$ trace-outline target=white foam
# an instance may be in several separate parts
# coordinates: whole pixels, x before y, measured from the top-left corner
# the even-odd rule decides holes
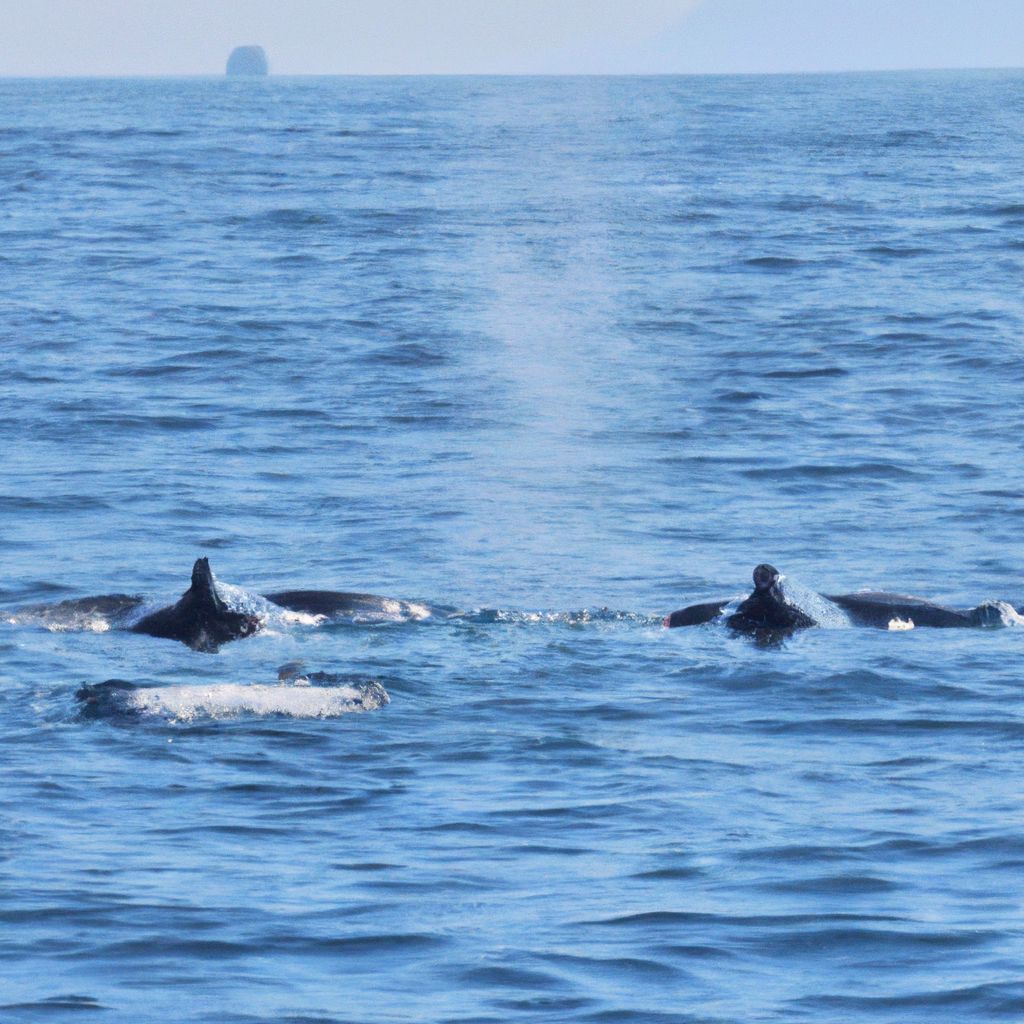
[[[327,620],[327,616],[316,614],[292,611],[290,610],[280,610],[276,615],[279,621],[285,624],[291,624],[307,626],[319,626]]]
[[[215,579],[215,586],[218,595],[232,611],[259,618],[262,629],[272,629],[276,626],[318,626],[326,621],[326,616],[289,610],[273,603],[261,595],[238,586]]]
[[[433,616],[432,609],[427,605],[390,598],[381,598],[378,607],[356,608],[341,617],[347,621],[358,624],[375,624],[414,621],[422,621]]]
[[[329,718],[376,709],[390,702],[387,692],[377,684],[360,687],[345,686],[321,687],[299,683],[292,685],[235,684],[195,685],[143,688],[125,692],[121,698],[125,710],[187,723],[199,717],[217,719],[235,717],[241,715],[268,716],[284,716],[296,718]]]
[[[973,616],[978,625],[987,628],[1015,627],[1024,625],[1024,619],[1009,602],[994,600],[984,602],[974,609]]]
[[[44,621],[45,629],[52,633],[75,632],[86,632],[103,633],[109,631],[111,627],[109,620],[95,615],[83,615],[70,618],[66,621]],[[14,618],[11,622],[18,622]]]
[[[915,629],[915,625],[912,619],[902,619],[895,617],[889,621],[887,628],[890,631],[907,631]]]
[[[215,578],[214,583],[217,594],[231,610],[244,614],[267,618],[275,615],[281,609],[260,595],[232,584],[225,583]]]

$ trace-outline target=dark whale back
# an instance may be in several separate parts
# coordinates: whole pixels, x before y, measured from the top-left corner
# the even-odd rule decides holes
[[[99,718],[137,715],[137,709],[133,709],[126,698],[138,688],[135,684],[121,679],[111,679],[98,684],[83,684],[75,694],[76,699],[80,702],[79,716],[85,718]]]
[[[881,592],[861,592],[852,594],[829,596],[828,599],[848,613],[854,624],[886,629],[893,620],[910,621],[916,626],[948,628],[953,627],[969,627],[977,624],[977,618],[970,612],[950,608],[913,596]]]
[[[266,599],[279,606],[289,610],[312,615],[322,615],[328,617],[356,614],[362,612],[382,612],[389,603],[389,599],[369,594],[310,590],[294,590],[263,595]],[[398,603],[390,600],[391,605]]]
[[[223,643],[250,635],[260,629],[259,617],[235,612],[227,607],[217,593],[214,579],[207,557],[196,560],[193,568],[191,585],[178,602],[145,617],[131,627],[132,631],[180,641],[197,651],[216,652]]]
[[[274,604],[291,611],[334,619],[339,619],[382,616],[395,621],[416,620],[431,616],[450,617],[455,613],[455,609],[362,593],[309,590],[291,590],[261,595]]]

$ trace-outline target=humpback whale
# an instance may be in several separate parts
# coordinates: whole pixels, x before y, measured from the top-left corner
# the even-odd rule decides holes
[[[725,625],[740,632],[753,632],[759,630],[790,630],[809,627],[818,624],[811,612],[801,606],[783,586],[784,577],[774,566],[760,563],[753,571],[754,591],[725,618]],[[664,626],[671,628],[706,623],[720,618],[734,602],[727,599],[693,605],[672,613],[663,620]]]
[[[250,636],[269,625],[286,625],[296,622],[315,625],[326,619],[362,622],[404,622],[462,614],[453,609],[368,594],[313,590],[282,591],[264,596],[226,584],[217,584],[206,556],[194,563],[190,586],[176,603],[145,614],[145,599],[137,595],[115,594],[24,606],[3,615],[11,624],[34,623],[55,631],[70,630],[104,631],[115,628],[181,641],[197,651],[214,653],[226,642]]]
[[[258,616],[230,610],[217,593],[214,578],[207,558],[203,557],[194,562],[190,587],[175,604],[151,613],[129,627],[131,631],[180,641],[197,651],[213,653],[223,644],[235,639],[248,636],[258,631],[262,623]]]
[[[963,610],[947,607],[919,597],[878,591],[868,591],[839,595],[795,594],[775,567],[763,564],[754,569],[754,592],[724,619],[726,626],[744,632],[763,630],[793,630],[822,624],[820,613],[841,610],[852,625],[889,629],[897,623],[903,628],[919,626],[942,628],[961,628],[1022,624],[1024,620],[1010,604],[1000,601],[986,601],[974,608]],[[733,603],[727,599],[689,606],[672,613],[663,620],[664,626],[671,628],[700,624],[719,619]]]

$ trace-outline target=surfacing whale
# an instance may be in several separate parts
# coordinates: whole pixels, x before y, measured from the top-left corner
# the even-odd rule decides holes
[[[180,641],[197,651],[214,653],[226,642],[251,635],[263,625],[259,616],[238,612],[229,608],[218,594],[208,558],[202,557],[194,563],[190,587],[176,603],[146,616],[129,627],[131,631]]]
[[[868,591],[842,595],[819,595],[788,585],[784,577],[773,566],[762,564],[754,569],[754,592],[724,619],[726,626],[741,632],[764,630],[785,631],[826,624],[837,624],[832,611],[839,611],[849,624],[886,629],[905,629],[919,626],[939,628],[965,628],[1024,624],[1024,619],[1008,602],[988,601],[970,609],[958,610],[917,597],[885,592]],[[723,600],[689,606],[672,613],[663,620],[664,627],[673,628],[710,622],[722,617],[734,602]]]
[[[115,628],[180,641],[197,651],[215,653],[225,642],[248,637],[266,628],[296,624],[317,625],[328,620],[361,623],[397,623],[462,615],[454,609],[362,593],[309,590],[283,591],[263,596],[244,589],[216,581],[206,556],[195,561],[190,586],[175,604],[144,614],[146,602],[142,596],[115,594],[25,606],[2,614],[12,624],[33,623],[54,631],[75,630],[102,632]]]
[[[771,630],[780,631],[811,627],[817,624],[816,619],[784,590],[782,574],[770,564],[760,564],[753,571],[754,591],[724,618],[726,626],[741,632],[753,632],[759,630]],[[693,605],[672,613],[662,623],[668,628],[700,624],[721,618],[734,603],[728,599]]]
[[[199,652],[215,652],[225,642],[254,634],[261,628],[262,620],[259,615],[237,611],[229,607],[217,592],[215,581],[207,558],[200,558],[194,563],[190,586],[178,601],[171,605],[141,616],[147,601],[141,596],[120,594],[87,597],[54,603],[23,606],[4,616],[12,624],[32,623],[41,625],[52,631],[68,630],[102,632],[119,629],[180,641]]]

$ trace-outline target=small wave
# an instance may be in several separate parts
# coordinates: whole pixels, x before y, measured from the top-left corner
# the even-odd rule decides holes
[[[313,210],[301,208],[280,208],[246,216],[239,216],[231,218],[233,225],[249,227],[260,227],[267,226],[293,229],[310,228],[318,228],[335,224],[336,220],[332,215]]]
[[[73,994],[56,996],[32,1002],[0,1004],[0,1010],[37,1012],[41,1015],[39,1019],[47,1019],[41,1014],[50,1014],[57,1011],[103,1011],[109,1009],[92,997]]]
[[[631,957],[596,957],[563,953],[542,954],[542,959],[568,969],[578,968],[590,972],[616,971],[625,973],[629,978],[636,978],[644,975],[669,978],[678,975],[679,971],[671,965],[655,959]]]
[[[778,467],[758,467],[742,470],[742,475],[753,479],[770,478],[778,480],[807,478],[814,479],[853,477],[871,478],[880,480],[909,479],[919,476],[917,472],[890,463],[878,462],[864,462],[845,465],[839,464],[802,464]]]
[[[864,250],[865,254],[886,258],[910,258],[929,254],[935,251],[927,248],[909,246],[875,245]]]
[[[870,875],[850,874],[837,874],[816,877],[766,883],[760,887],[770,892],[821,895],[855,895],[887,892],[899,888],[897,884],[886,879]]]
[[[661,624],[661,617],[652,616],[602,607],[593,609],[587,608],[576,611],[559,612],[555,611],[535,611],[500,609],[489,612],[479,612],[472,617],[474,621],[490,621],[515,624],[553,623],[574,626],[598,623],[629,622],[647,626]]]
[[[601,919],[582,921],[583,925],[622,927],[638,927],[696,925],[732,926],[744,928],[789,927],[808,925],[824,926],[834,922],[854,922],[903,921],[899,916],[880,914],[861,914],[845,912],[814,914],[801,913],[787,914],[721,914],[712,912],[659,910],[630,913]]]
[[[755,268],[774,270],[787,270],[809,265],[810,261],[789,257],[762,256],[749,258],[743,261],[744,265]]]
[[[469,968],[460,972],[458,979],[462,984],[473,986],[480,985],[499,988],[547,989],[564,987],[566,983],[561,979],[548,973],[516,967],[497,965]]]
[[[986,205],[974,207],[968,207],[962,210],[955,211],[968,215],[978,215],[996,217],[1024,217],[1024,204],[1011,203],[996,205]]]
[[[758,392],[734,390],[718,392],[714,397],[716,401],[726,404],[747,404],[765,399],[768,395]]]
[[[850,372],[840,367],[821,367],[801,370],[781,370],[765,372],[762,376],[766,379],[791,379],[848,377]]]
[[[359,954],[376,955],[392,953],[403,950],[414,951],[422,949],[430,949],[446,945],[448,941],[444,936],[420,932],[389,933],[327,937],[290,934],[268,935],[262,941],[262,948],[306,956],[346,954]]]
[[[809,1008],[818,1008],[832,1011],[859,1011],[900,1010],[919,1011],[927,1007],[950,1006],[960,1007],[960,1020],[991,1019],[996,1016],[1008,1019],[1020,1019],[1024,1009],[1024,987],[1018,982],[995,982],[972,986],[913,992],[901,995],[883,996],[821,995],[798,1000],[799,1005]]]
[[[929,129],[901,129],[888,131],[881,140],[882,147],[897,147],[914,145],[945,144],[953,141],[954,137],[942,135]]]

